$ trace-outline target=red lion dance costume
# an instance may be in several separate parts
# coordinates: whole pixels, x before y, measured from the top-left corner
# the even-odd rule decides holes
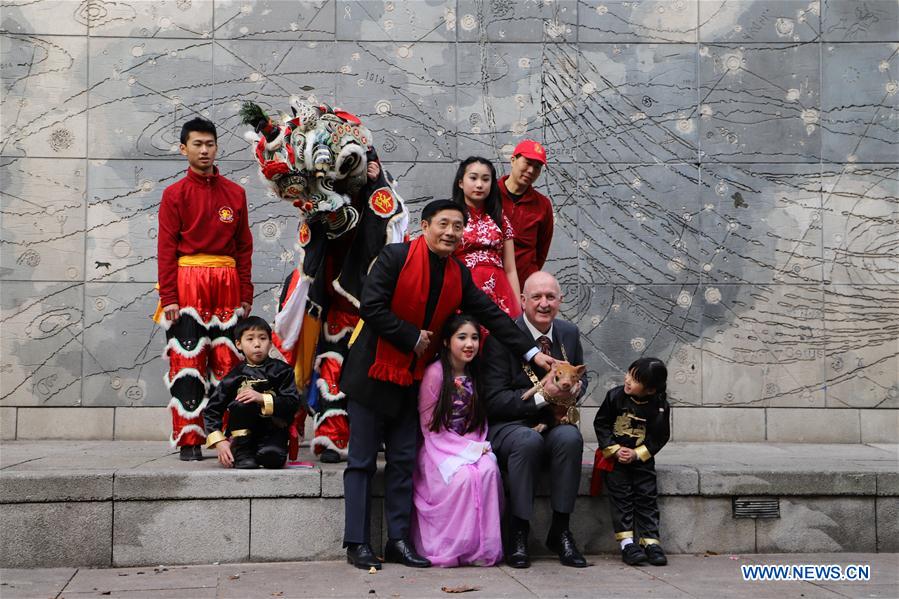
[[[376,178],[367,176],[368,164],[377,161],[370,133],[355,115],[325,106],[313,106],[293,97],[290,102],[293,116],[285,115],[277,125],[255,104],[245,103],[241,111],[243,122],[256,128],[248,135],[263,178],[280,198],[293,203],[300,211],[297,267],[285,281],[273,329],[274,342],[286,361],[294,367],[297,386],[305,394],[314,426],[312,449],[324,462],[336,462],[346,458],[349,433],[345,396],[340,389],[340,374],[351,336],[359,320],[358,307],[362,284],[369,268],[385,244],[404,241],[409,215],[389,176],[380,168]],[[302,432],[306,413],[299,412],[294,439]],[[290,459],[296,459],[297,443],[290,447]]]

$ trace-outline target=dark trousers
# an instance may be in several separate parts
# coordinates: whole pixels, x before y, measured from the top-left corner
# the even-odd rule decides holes
[[[563,513],[573,513],[579,483],[583,449],[583,439],[578,429],[571,425],[558,425],[541,434],[526,426],[518,424],[507,424],[489,429],[488,436],[508,487],[511,513],[520,519],[530,520],[533,513],[536,480],[540,469],[548,465],[551,485],[551,505],[553,510]]]
[[[370,543],[371,499],[371,481],[376,471],[378,451],[382,440],[385,446],[385,511],[389,540],[408,539],[413,500],[412,495],[412,477],[416,459],[418,427],[418,415],[416,401],[418,385],[414,385],[408,389],[403,407],[395,417],[389,417],[349,399],[348,406],[350,429],[349,452],[344,477],[345,515],[344,547],[350,543]]]
[[[608,492],[611,518],[616,537],[620,540],[629,536],[646,539],[659,539],[659,516],[657,489],[657,479],[653,459],[643,463],[639,459],[629,464],[623,464],[616,462],[613,471],[604,472],[604,483]]]
[[[262,417],[259,404],[255,403],[246,404],[234,401],[228,405],[229,416],[228,425],[229,431],[248,430],[250,434],[235,438],[240,440],[238,445],[247,451],[252,451],[257,463],[265,468],[283,468],[287,459],[289,436],[289,423],[279,423],[268,417]]]

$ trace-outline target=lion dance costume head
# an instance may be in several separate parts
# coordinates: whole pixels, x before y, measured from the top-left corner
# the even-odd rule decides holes
[[[314,428],[312,449],[324,461],[337,461],[346,456],[349,435],[345,397],[338,384],[351,333],[359,321],[359,298],[368,269],[385,244],[404,241],[409,216],[392,180],[382,167],[369,174],[369,163],[378,161],[370,132],[354,114],[324,105],[314,106],[295,97],[290,100],[291,115],[283,115],[279,123],[272,120],[259,105],[247,102],[241,109],[242,121],[255,129],[247,134],[263,179],[277,196],[299,208],[298,265],[284,283],[273,329],[273,342],[288,363],[294,366],[297,386],[305,393]],[[302,419],[292,424],[290,458],[296,459],[298,436],[303,429]]]

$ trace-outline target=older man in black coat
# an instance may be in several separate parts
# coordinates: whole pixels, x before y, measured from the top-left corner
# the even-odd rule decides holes
[[[461,238],[466,218],[460,207],[448,199],[430,202],[422,212],[422,236],[411,242],[385,246],[368,274],[362,290],[360,315],[364,323],[348,354],[340,385],[347,396],[350,427],[349,453],[344,478],[345,512],[345,542],[348,562],[363,569],[382,567],[370,545],[371,482],[381,441],[385,447],[385,507],[388,539],[384,553],[385,560],[415,567],[428,567],[431,563],[417,554],[408,539],[412,506],[412,476],[415,464],[418,427],[417,393],[424,367],[441,342],[439,337],[444,319],[459,309],[474,316],[517,358],[532,361],[535,368],[549,368],[554,360],[539,351],[532,337],[526,334],[475,285],[467,268],[452,255]]]
[[[510,494],[510,526],[506,554],[507,564],[517,568],[528,568],[530,564],[527,546],[530,520],[533,514],[536,477],[541,467],[548,462],[551,481],[552,524],[546,542],[547,546],[558,553],[562,564],[581,568],[588,564],[577,548],[569,526],[569,517],[574,508],[580,477],[583,448],[583,439],[577,426],[556,421],[552,407],[540,393],[523,401],[522,394],[533,386],[521,359],[490,337],[485,344],[482,372],[489,420],[488,438],[499,461]],[[555,358],[581,366],[584,362],[579,331],[575,325],[557,318],[562,296],[558,281],[549,273],[538,271],[526,280],[522,293],[524,314],[516,321],[520,329],[533,339],[541,350]],[[586,376],[575,393],[580,397],[586,392]],[[533,374],[541,380],[546,373],[545,369],[533,367]],[[534,427],[542,423],[550,426],[539,432]]]

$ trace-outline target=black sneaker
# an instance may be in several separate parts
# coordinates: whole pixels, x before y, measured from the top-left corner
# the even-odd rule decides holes
[[[663,566],[667,565],[667,558],[661,546],[657,543],[648,544],[643,547],[648,563],[655,566]]]
[[[621,550],[622,558],[623,562],[629,565],[634,566],[644,564],[647,560],[647,556],[642,547],[636,543],[630,543]]]
[[[320,461],[323,463],[338,463],[342,461],[341,455],[336,451],[332,449],[324,449],[320,455]]]
[[[201,447],[198,445],[185,445],[180,448],[180,460],[185,461],[200,461],[203,459]]]

